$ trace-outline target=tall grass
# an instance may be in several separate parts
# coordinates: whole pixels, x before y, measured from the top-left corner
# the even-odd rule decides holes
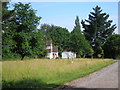
[[[105,60],[99,59],[92,59],[94,60],[88,59],[73,59],[75,60],[67,59],[54,60],[44,59],[34,59],[34,60],[16,61],[3,61],[2,64],[2,79],[3,87],[16,87],[33,88],[31,87],[38,88],[36,87],[43,88],[53,88],[63,84],[77,78],[82,77],[95,71],[108,65],[112,63],[114,63],[114,61],[110,59],[103,59]]]

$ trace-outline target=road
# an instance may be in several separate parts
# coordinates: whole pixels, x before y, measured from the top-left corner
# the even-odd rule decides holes
[[[84,77],[73,81],[67,83],[63,86],[61,87],[64,88],[118,88],[118,62],[115,63],[100,70]]]

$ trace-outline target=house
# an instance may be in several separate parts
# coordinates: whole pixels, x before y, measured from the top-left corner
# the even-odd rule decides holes
[[[76,54],[73,52],[69,51],[65,51],[63,52],[62,53],[62,58],[68,59],[73,58],[71,59],[76,58]]]
[[[52,44],[52,40],[48,40],[47,42],[46,40],[46,48],[48,52],[47,56],[46,57],[46,58],[53,59],[57,58],[58,56],[58,47],[57,46],[53,46]]]

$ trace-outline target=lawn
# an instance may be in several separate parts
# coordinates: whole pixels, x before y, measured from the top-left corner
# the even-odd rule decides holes
[[[46,59],[34,59],[32,60],[14,61],[3,61],[2,64],[2,82],[3,88],[7,87],[24,88],[54,88],[65,83],[78,78],[82,77],[102,68],[111,64],[115,62],[114,60],[110,59],[103,59],[105,60],[99,59],[73,59],[75,60],[67,59],[52,60]]]

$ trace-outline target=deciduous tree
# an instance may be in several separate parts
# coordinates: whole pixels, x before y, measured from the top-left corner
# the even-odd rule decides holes
[[[41,26],[41,29],[44,33],[44,38],[47,40],[52,40],[52,42],[54,46],[58,46],[59,54],[60,58],[61,56],[61,54],[63,51],[68,49],[69,33],[69,31],[65,28],[59,27],[61,26],[49,25],[45,24]]]
[[[5,35],[9,37],[9,36],[13,36],[10,39],[13,41],[8,41],[12,43],[12,49],[9,50],[14,53],[15,54],[16,54],[20,55],[21,59],[22,60],[23,60],[25,56],[35,57],[37,55],[42,55],[44,51],[45,47],[43,39],[43,33],[41,31],[37,29],[38,24],[39,26],[39,22],[41,18],[41,17],[36,16],[36,10],[32,9],[30,3],[26,4],[20,3],[21,2],[14,4],[14,10],[13,8],[14,12],[14,14],[13,15],[9,21],[9,32],[5,32]],[[7,41],[6,37],[4,41],[7,42],[8,40]],[[8,45],[5,46],[9,47]]]
[[[86,40],[84,35],[82,34],[80,25],[79,21],[79,17],[77,15],[75,22],[75,26],[73,30],[70,35],[70,43],[69,43],[71,51],[75,52],[77,55],[77,57],[85,56],[86,55],[90,55],[90,57],[93,53],[93,51],[88,41]]]
[[[14,45],[14,41],[12,39],[14,33],[10,28],[10,21],[14,13],[14,10],[8,10],[9,4],[9,2],[2,2],[2,53],[3,59],[6,59],[11,57],[15,57],[15,54],[10,51],[13,49]]]

